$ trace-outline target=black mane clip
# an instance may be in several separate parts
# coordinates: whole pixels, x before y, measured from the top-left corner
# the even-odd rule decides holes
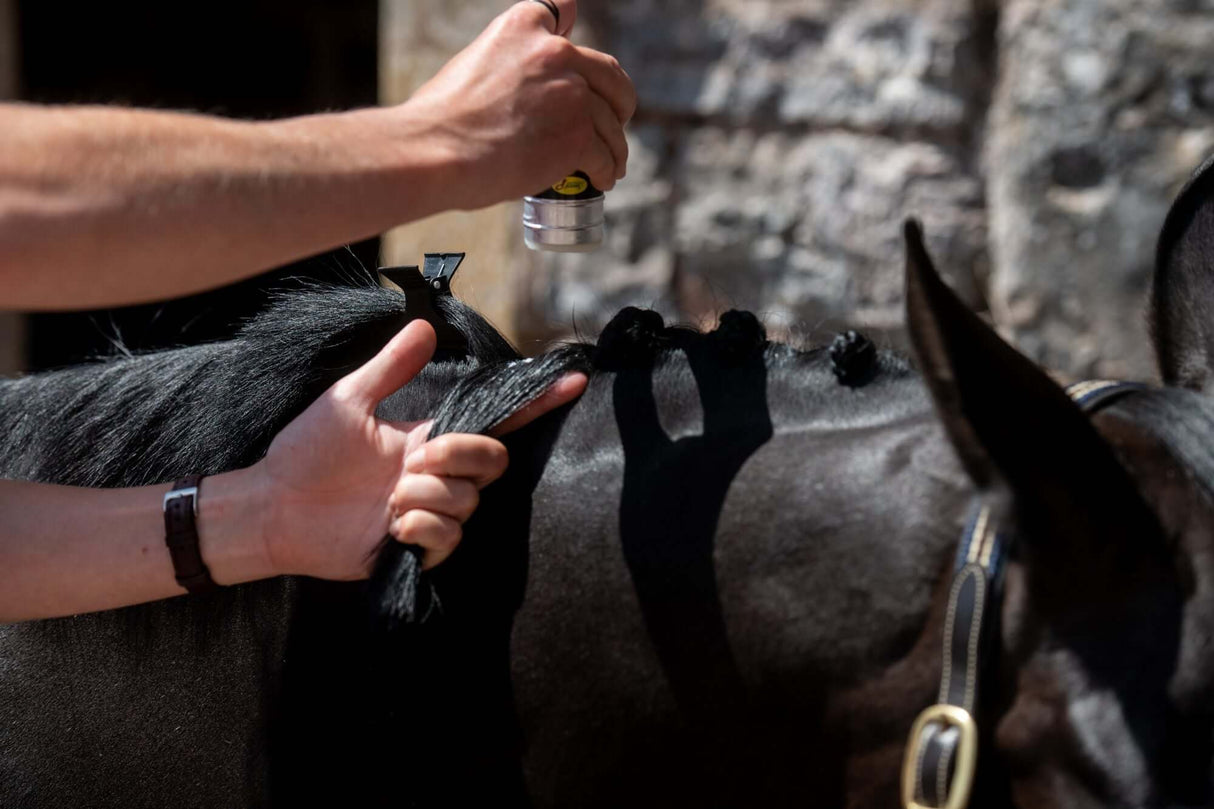
[[[424,319],[434,327],[437,338],[437,350],[458,354],[466,354],[468,349],[466,338],[439,314],[434,304],[438,296],[450,295],[450,281],[466,253],[427,253],[422,271],[415,265],[379,268],[378,272],[381,286],[399,290],[406,297],[406,313],[411,319],[418,318]]]
[[[450,294],[450,282],[466,254],[461,252],[459,253],[425,253],[422,271],[423,277],[437,294]]]

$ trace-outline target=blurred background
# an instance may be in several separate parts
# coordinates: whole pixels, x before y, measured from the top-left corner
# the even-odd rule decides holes
[[[588,255],[538,255],[523,248],[517,201],[474,213],[449,213],[390,232],[380,239],[205,297],[116,312],[8,318],[1,328],[7,369],[44,367],[106,350],[115,333],[135,349],[220,336],[264,303],[264,290],[290,274],[324,277],[355,257],[367,264],[419,263],[423,251],[468,251],[454,288],[530,354],[577,331],[590,337],[623,305],[654,306],[670,319],[708,325],[726,308],[760,312],[772,334],[817,344],[844,327],[860,328],[887,345],[902,346],[900,222],[909,214],[923,219],[935,259],[958,291],[1030,356],[1070,376],[1154,377],[1143,313],[1157,233],[1171,198],[1214,144],[1214,3],[1194,0],[582,0],[575,40],[615,54],[637,83],[641,102],[631,130],[629,176],[607,195],[608,236],[604,250]],[[126,103],[261,118],[403,100],[507,6],[506,0],[217,0],[191,8],[151,2],[59,3],[52,0],[0,0],[0,96],[36,101]]]

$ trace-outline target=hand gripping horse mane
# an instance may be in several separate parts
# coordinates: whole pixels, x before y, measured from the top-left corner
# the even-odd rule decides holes
[[[959,303],[932,268],[916,225],[907,225],[907,314],[919,367],[852,336],[809,352],[766,342],[755,318],[733,312],[711,334],[664,327],[656,314],[625,309],[594,345],[570,345],[526,363],[480,318],[447,295],[434,298],[436,313],[467,345],[448,352],[382,406],[391,419],[437,413],[437,430],[485,430],[567,368],[591,373],[585,396],[510,437],[511,471],[487,491],[458,551],[417,590],[406,553],[383,559],[370,585],[283,578],[114,612],[0,628],[0,804],[7,806],[465,805],[602,806],[963,806],[1206,806],[1214,801],[1214,404],[1208,394],[1214,357],[1214,174],[1206,164],[1180,195],[1160,234],[1151,319],[1165,387],[1119,388],[1091,414]],[[292,293],[232,341],[128,358],[2,383],[0,401],[5,476],[83,485],[135,485],[234,468],[257,460],[276,431],[331,382],[369,357],[409,316],[401,293],[370,287]],[[370,620],[369,611],[404,617],[433,593],[429,621]]]

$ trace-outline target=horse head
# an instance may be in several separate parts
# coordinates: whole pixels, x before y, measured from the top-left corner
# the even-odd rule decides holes
[[[1214,311],[1214,174],[1207,162],[1181,194],[1166,221],[1159,244],[1150,317],[1164,389],[1134,389],[1091,416],[1043,371],[1008,345],[943,284],[923,246],[918,224],[907,224],[907,317],[916,355],[948,438],[976,491],[973,499],[1010,541],[1001,608],[991,625],[997,641],[987,645],[975,710],[979,755],[974,805],[1061,806],[1148,806],[1209,805],[1211,788],[1214,675],[1214,500],[1214,402],[1208,397],[1214,353],[1209,314]],[[913,786],[913,798],[944,806],[958,763],[951,748],[945,752],[940,785]],[[911,738],[909,768],[921,767],[930,738]],[[931,780],[912,773],[909,782]]]

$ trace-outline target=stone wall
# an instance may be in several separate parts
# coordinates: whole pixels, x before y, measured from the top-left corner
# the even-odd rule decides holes
[[[490,312],[528,351],[577,330],[592,335],[621,305],[652,305],[672,319],[709,324],[723,308],[742,307],[760,312],[774,333],[817,343],[844,326],[859,327],[894,345],[902,344],[900,222],[910,214],[924,220],[932,252],[956,289],[1031,355],[1070,375],[1152,376],[1142,316],[1154,239],[1171,195],[1214,143],[1214,68],[1207,66],[1214,25],[1209,2],[1178,0],[1149,4],[1115,0],[582,0],[578,38],[616,55],[637,83],[641,103],[630,133],[630,175],[607,196],[608,240],[604,250],[588,255],[530,254],[520,245],[517,205],[509,204],[455,223],[420,224],[389,241],[394,259],[412,261],[421,249],[469,249],[477,267],[456,290]],[[397,101],[507,3],[385,0],[385,71],[409,81],[386,81],[386,100]]]
[[[1140,377],[1151,374],[1153,362],[1142,315],[1152,267],[1155,239],[1171,199],[1206,154],[1214,150],[1214,64],[1210,60],[1214,31],[1214,4],[1197,0],[1082,2],[1075,0],[1012,0],[1003,8],[999,37],[1000,73],[989,122],[986,182],[994,273],[989,294],[996,320],[1029,353],[1048,364],[1077,373]]]

